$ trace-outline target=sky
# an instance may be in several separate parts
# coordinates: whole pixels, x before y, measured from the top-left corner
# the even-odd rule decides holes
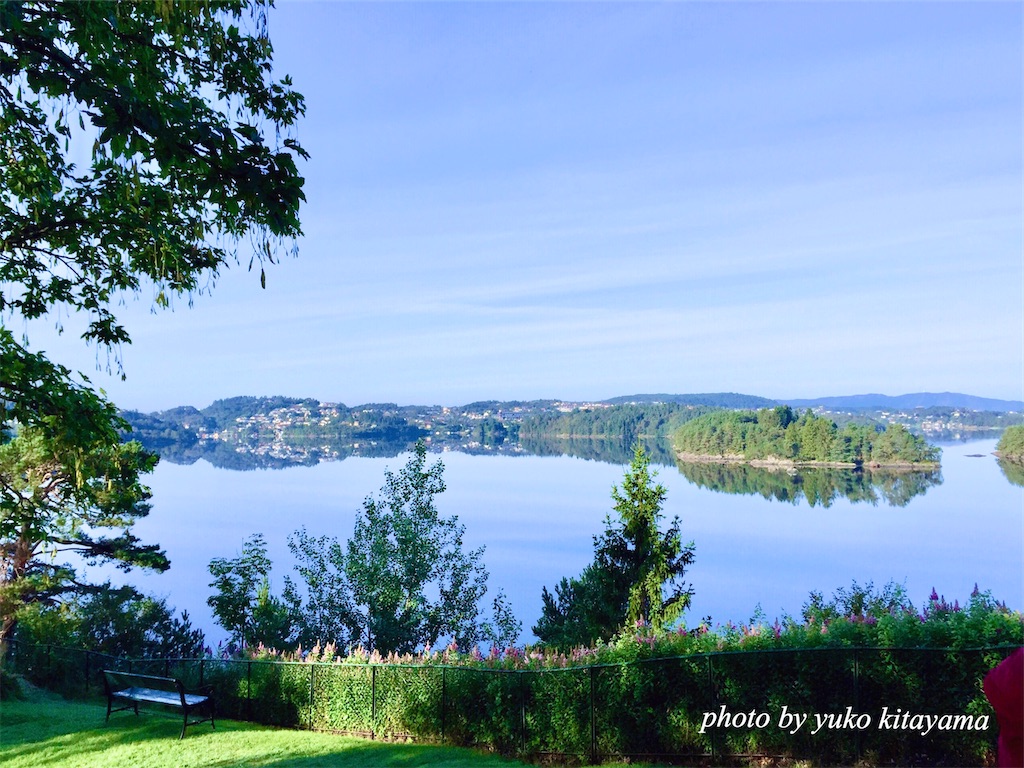
[[[461,404],[483,399],[599,399],[638,393],[738,392],[776,398],[853,394],[957,391],[994,398],[1024,399],[1024,175],[1022,171],[1022,6],[1018,3],[355,3],[282,1],[270,15],[276,77],[289,74],[308,105],[296,136],[309,152],[298,256],[268,268],[266,290],[244,263],[223,273],[212,290],[154,313],[147,291],[120,309],[134,343],[121,351],[126,381],[103,371],[106,357],[77,338],[75,317],[64,317],[61,337],[47,323],[29,328],[32,346],[85,373],[121,407],[151,411],[238,395],[289,395],[342,403]]]

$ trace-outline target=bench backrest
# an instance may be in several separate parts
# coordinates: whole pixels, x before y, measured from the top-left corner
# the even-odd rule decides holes
[[[128,688],[148,688],[177,694],[180,698],[183,706],[185,705],[185,694],[184,685],[178,680],[174,678],[130,673],[111,670],[103,670],[105,691],[108,696],[114,692]]]

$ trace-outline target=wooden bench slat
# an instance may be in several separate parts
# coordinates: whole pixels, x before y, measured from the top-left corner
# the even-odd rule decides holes
[[[150,701],[156,703],[164,703],[180,705],[181,699],[178,694],[162,690],[143,688],[130,688],[112,693],[117,697],[141,701]]]

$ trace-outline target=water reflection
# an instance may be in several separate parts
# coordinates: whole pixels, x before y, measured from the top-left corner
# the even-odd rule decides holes
[[[758,467],[742,464],[701,463],[677,462],[670,443],[665,440],[641,440],[656,466],[676,467],[688,481],[701,488],[732,494],[761,496],[766,499],[797,504],[803,499],[811,506],[829,507],[839,498],[876,504],[883,500],[893,506],[905,506],[910,500],[942,482],[941,472],[875,469],[858,470],[816,467],[803,467],[796,469]],[[317,441],[297,441],[276,445],[235,446],[217,441],[166,444],[155,448],[164,460],[171,463],[189,465],[202,458],[216,468],[239,471],[314,466],[325,461],[338,461],[353,457],[372,458],[392,458],[410,450],[414,442],[406,437],[401,439],[327,444]],[[562,456],[626,466],[632,458],[633,442],[624,439],[582,438],[527,438],[520,441],[432,441],[432,448],[474,455]],[[1024,466],[1000,461],[1000,466],[1011,483],[1024,486]]]
[[[580,437],[558,438],[539,438],[526,436],[521,439],[520,446],[524,454],[539,456],[564,456],[619,465],[628,465],[633,457],[634,441],[622,438],[602,438]],[[640,438],[640,441],[650,457],[652,464],[672,467],[676,464],[673,450],[668,440],[649,439]]]
[[[811,506],[830,507],[839,497],[854,502],[865,502],[875,505],[882,499],[892,506],[906,506],[913,498],[942,483],[941,471],[888,470],[884,469],[858,470],[818,467],[778,468],[755,467],[745,464],[701,463],[679,462],[678,467],[681,474],[698,487],[731,494],[758,495],[766,499],[797,504],[803,499]]]
[[[300,466],[313,466],[326,461],[339,461],[348,458],[392,458],[412,450],[418,435],[384,439],[354,441],[292,440],[286,443],[261,444],[254,440],[249,443],[233,444],[216,440],[185,442],[164,442],[142,441],[146,448],[159,454],[164,461],[176,464],[190,465],[202,458],[216,468],[241,471],[260,469],[281,469]],[[619,465],[628,465],[633,455],[633,441],[621,438],[547,438],[525,437],[518,441],[506,439],[500,436],[484,436],[480,439],[466,439],[461,436],[431,436],[428,443],[431,452],[452,451],[472,455],[549,456],[565,456]],[[640,440],[651,457],[652,464],[675,466],[674,454],[667,440]]]
[[[1024,486],[1024,464],[1009,460],[1000,458],[997,463],[1006,479],[1012,484],[1019,486]]]

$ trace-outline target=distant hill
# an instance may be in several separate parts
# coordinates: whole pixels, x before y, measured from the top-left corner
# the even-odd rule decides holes
[[[575,402],[560,400],[507,401],[489,400],[451,407],[369,403],[354,407],[307,398],[242,396],[218,400],[202,410],[186,405],[148,414],[130,410],[121,413],[132,428],[125,434],[173,463],[191,463],[202,457],[215,466],[243,469],[306,465],[353,456],[395,456],[410,449],[418,438],[429,439],[432,451],[453,450],[469,453],[604,456],[601,460],[618,462],[638,439],[649,445],[656,460],[672,464],[675,455],[661,443],[685,424],[712,411],[731,412],[781,409],[781,401],[738,393],[656,394],[627,395],[602,401]],[[897,422],[915,435],[934,440],[997,437],[1007,426],[1024,425],[1024,403],[947,393],[889,396],[873,394],[788,401],[790,409],[820,406],[831,411],[826,417],[844,430],[849,425],[875,427]]]
[[[961,408],[980,411],[1019,412],[1024,410],[1024,402],[985,398],[959,393],[917,393],[894,396],[873,393],[860,395],[825,397],[813,399],[789,399],[781,401],[793,407],[822,407],[832,410],[887,409],[908,409],[938,407]]]
[[[665,403],[735,409],[753,409],[777,406],[778,401],[756,396],[733,393],[698,393],[696,394],[641,394],[611,398],[601,402],[611,405]]]

